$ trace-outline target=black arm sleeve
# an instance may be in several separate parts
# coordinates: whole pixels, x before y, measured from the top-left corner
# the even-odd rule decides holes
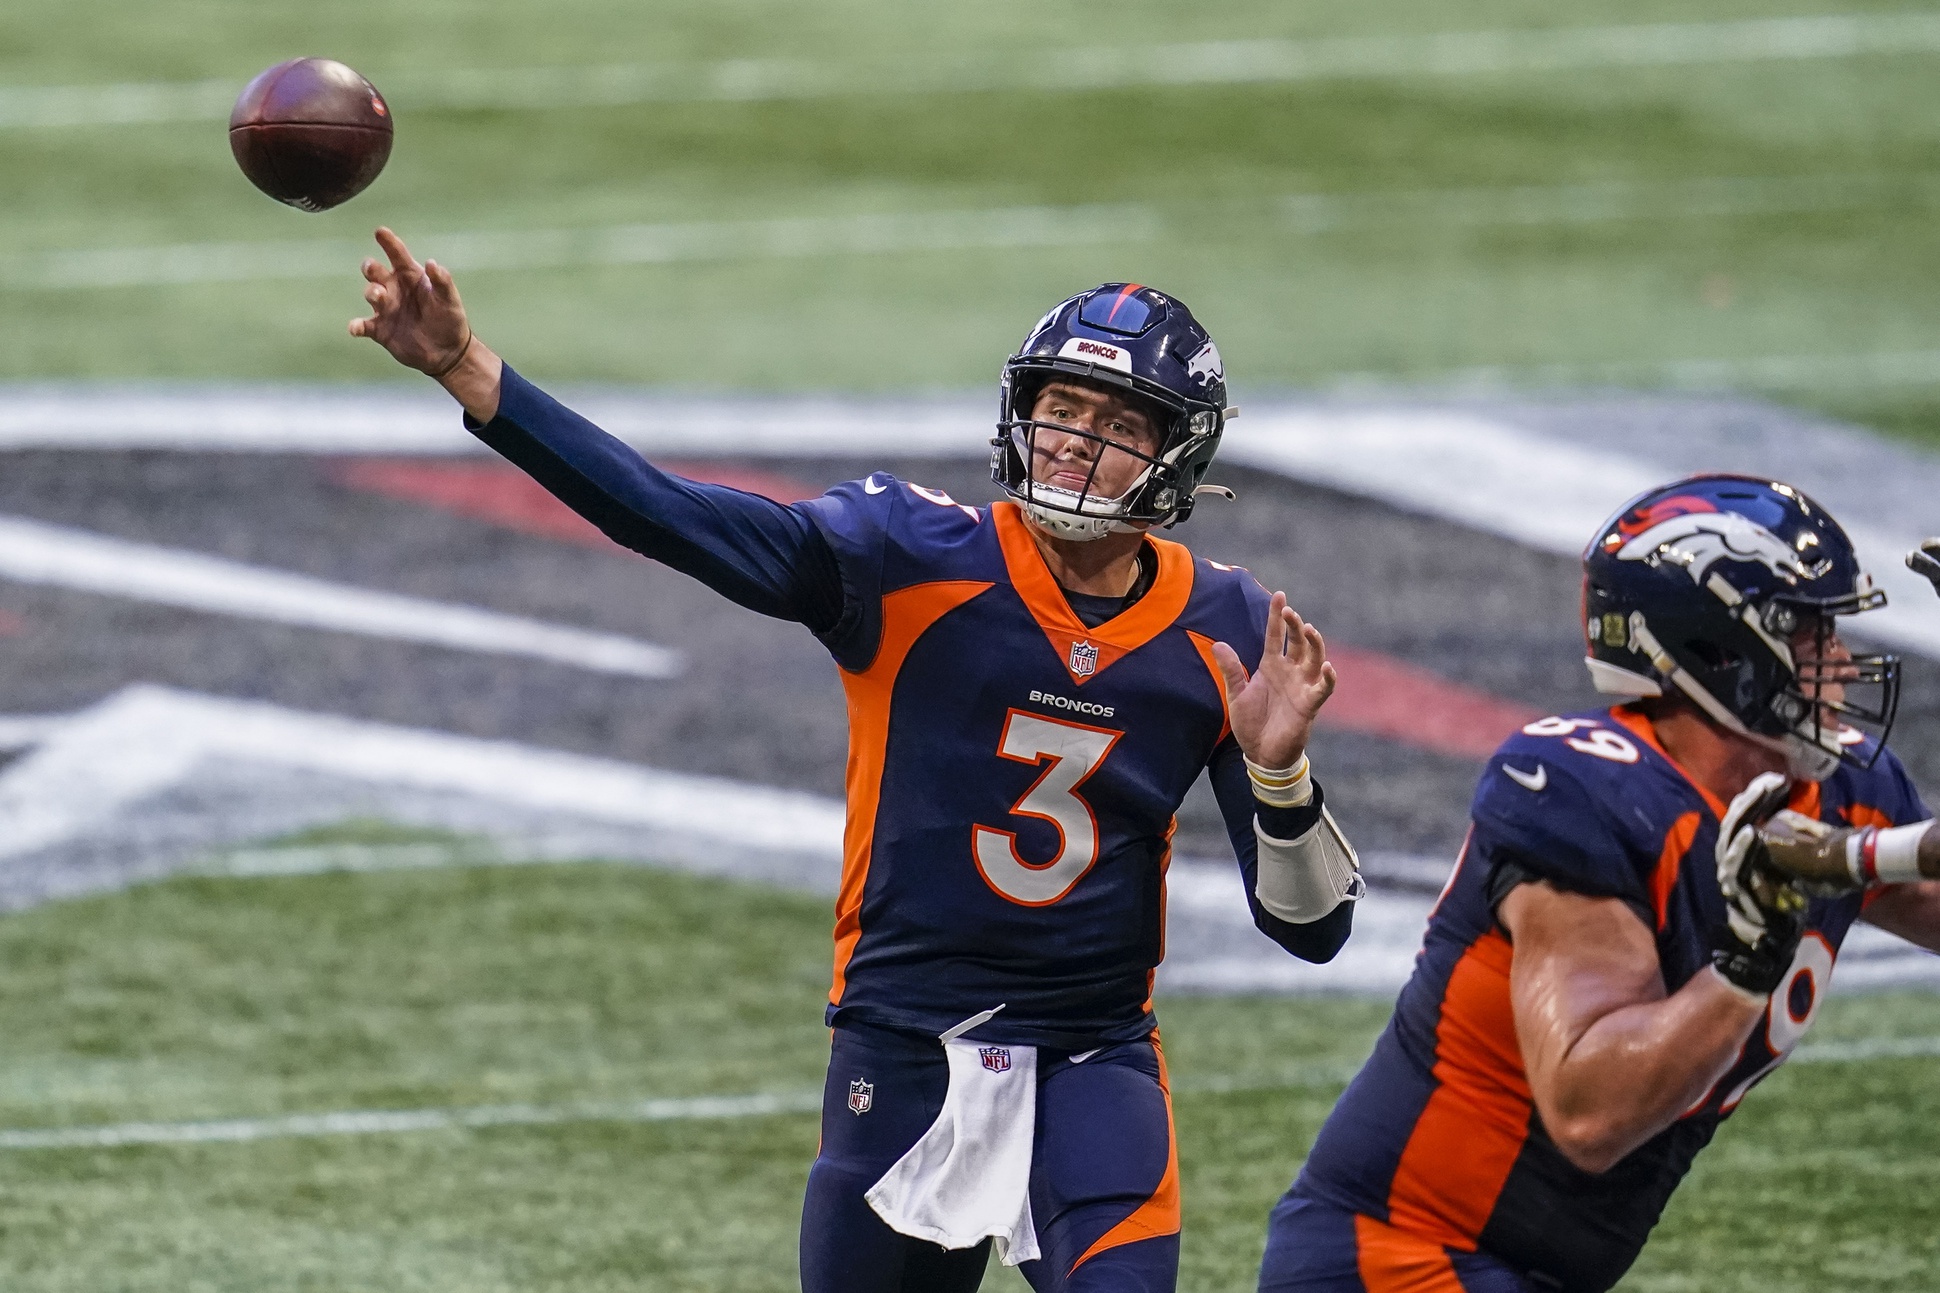
[[[765,615],[801,622],[819,634],[833,628],[843,616],[844,594],[836,557],[818,528],[797,510],[760,496],[722,486],[690,481],[659,470],[628,446],[533,386],[506,366],[499,409],[492,421],[479,427],[466,418],[468,429],[617,543],[692,576],[738,604]]]
[[[1256,803],[1237,742],[1229,736],[1216,750],[1207,770],[1240,867],[1246,896],[1256,927],[1293,955],[1313,963],[1330,962],[1345,943],[1351,931],[1355,902],[1343,901],[1323,918],[1303,925],[1285,922],[1263,909],[1257,896],[1257,842],[1253,831]],[[1262,828],[1275,838],[1294,839],[1317,822],[1323,801],[1317,781],[1314,801],[1299,809],[1263,809]]]

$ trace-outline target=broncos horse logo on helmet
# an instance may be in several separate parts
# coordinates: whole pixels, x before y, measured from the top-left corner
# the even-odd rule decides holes
[[[1181,521],[1190,515],[1198,489],[1228,490],[1202,485],[1228,416],[1223,368],[1216,346],[1182,303],[1142,284],[1108,283],[1063,301],[1044,316],[1003,368],[997,436],[993,439],[992,478],[1042,526],[1063,538],[1086,539]],[[1055,487],[1032,480],[1030,468],[1036,436],[1041,429],[1103,441],[1099,436],[1032,419],[1031,413],[1042,387],[1059,376],[1105,385],[1137,396],[1156,413],[1162,439],[1156,452],[1148,455],[1117,445],[1146,464],[1129,489],[1115,498]]]
[[[1818,505],[1792,486],[1751,477],[1698,475],[1645,493],[1629,502],[1602,527],[1584,555],[1584,605],[1588,666],[1599,691],[1636,697],[1681,693],[1721,726],[1782,749],[1795,776],[1822,781],[1843,761],[1869,766],[1877,757],[1896,713],[1899,682],[1898,658],[1832,651],[1836,617],[1875,609],[1886,604],[1841,527]]]

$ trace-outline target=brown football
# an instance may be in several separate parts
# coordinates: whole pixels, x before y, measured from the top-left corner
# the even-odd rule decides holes
[[[305,58],[282,62],[263,71],[244,88],[231,114],[229,135],[233,153],[244,174],[265,194],[301,210],[316,212],[338,206],[366,188],[384,168],[393,144],[393,118],[383,98],[367,80],[344,64],[329,59]]]

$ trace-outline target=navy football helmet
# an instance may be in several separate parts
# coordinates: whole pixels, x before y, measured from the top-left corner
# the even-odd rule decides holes
[[[1885,605],[1843,529],[1815,502],[1791,486],[1758,478],[1720,474],[1696,476],[1649,491],[1628,503],[1604,525],[1584,555],[1584,611],[1589,668],[1599,690],[1633,697],[1681,693],[1721,726],[1783,750],[1794,776],[1822,781],[1844,761],[1868,767],[1876,759],[1894,718],[1899,695],[1899,660],[1888,655],[1852,655],[1834,644],[1836,618]]]
[[[1065,538],[1088,539],[1186,520],[1196,496],[1202,484],[1229,414],[1222,362],[1215,344],[1182,303],[1141,284],[1110,283],[1066,299],[1045,315],[1003,367],[997,435],[993,440],[992,478],[1043,527]],[[1060,424],[1033,421],[1031,412],[1044,385],[1061,376],[1130,392],[1153,412],[1162,435],[1156,452],[1149,455],[1117,446],[1146,463],[1133,485],[1118,498],[1094,495],[1090,477],[1079,491],[1034,482],[1030,467],[1039,430],[1081,435],[1104,446],[1104,438]],[[1093,458],[1092,477],[1104,454]]]

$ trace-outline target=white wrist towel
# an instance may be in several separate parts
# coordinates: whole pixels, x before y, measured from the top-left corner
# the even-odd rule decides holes
[[[1013,1266],[1040,1257],[1028,1196],[1036,1118],[1036,1048],[1027,1046],[998,1045],[955,1039],[943,1043],[949,1067],[948,1089],[941,1112],[931,1127],[865,1195],[870,1205],[893,1230],[952,1249],[970,1248],[990,1237],[1003,1264]]]

